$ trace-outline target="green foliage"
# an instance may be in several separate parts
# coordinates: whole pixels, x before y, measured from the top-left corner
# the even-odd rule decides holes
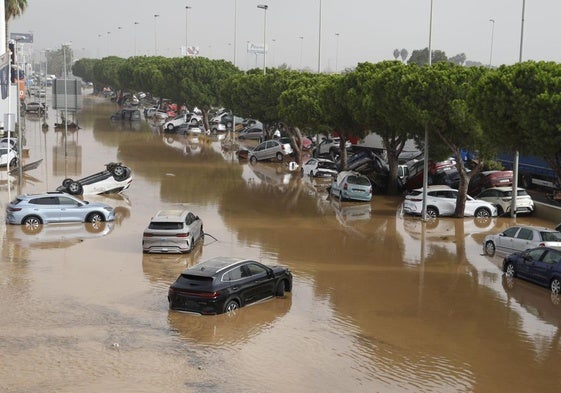
[[[420,66],[427,65],[428,63],[428,47],[421,50],[414,50],[411,55],[408,61],[408,64],[416,64]],[[431,62],[434,64],[440,62],[447,62],[448,59],[444,51],[438,50],[432,50]]]

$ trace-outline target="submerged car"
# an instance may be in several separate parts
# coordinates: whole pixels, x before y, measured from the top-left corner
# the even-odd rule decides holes
[[[504,258],[502,267],[507,277],[519,277],[533,282],[539,285],[550,288],[552,293],[558,295],[561,291],[561,250],[545,247],[539,247],[520,252],[516,252]]]
[[[139,110],[135,108],[134,109],[130,108],[126,108],[118,111],[111,115],[111,120],[114,121],[139,121],[142,119],[140,110]]]
[[[303,175],[308,175],[314,177],[323,177],[336,176],[338,172],[336,163],[332,160],[320,158],[312,158],[302,165],[301,171]]]
[[[427,190],[426,213],[428,217],[435,218],[441,216],[451,216],[455,213],[458,190],[449,187],[445,185],[440,185],[436,186],[430,186]],[[482,218],[493,217],[497,216],[497,208],[489,202],[475,199],[467,195],[464,210],[464,216],[472,216]],[[412,191],[406,195],[403,204],[403,209],[405,213],[415,215],[421,215],[423,206],[423,189],[419,188]]]
[[[16,150],[5,145],[6,146],[0,147],[0,167],[4,167],[8,165],[11,168],[16,166],[18,162],[18,154],[17,150]]]
[[[278,140],[269,140],[263,142],[248,152],[248,158],[252,164],[256,163],[257,161],[275,159],[278,161],[283,161],[285,156],[292,154],[293,151],[291,145],[288,143],[283,143]]]
[[[338,197],[340,201],[348,200],[365,201],[371,201],[372,197],[372,185],[367,177],[357,172],[349,171],[344,171],[339,173],[332,183],[330,190],[330,194]]]
[[[292,274],[287,267],[277,266],[268,266],[253,260],[231,257],[216,257],[200,263],[183,271],[169,289],[168,294],[169,308],[173,310],[202,314],[217,314],[234,311],[241,307],[276,296],[281,297],[292,290]]]
[[[182,209],[169,209],[158,211],[152,219],[143,234],[142,245],[144,253],[183,253],[190,252],[198,241],[202,240],[204,236],[203,223],[201,219],[190,211]]]
[[[173,131],[177,127],[179,127],[183,125],[188,124],[192,126],[199,126],[202,124],[202,120],[199,115],[188,113],[186,114],[181,114],[172,119],[165,122],[163,126],[164,130]]]
[[[500,233],[487,235],[484,239],[483,244],[483,250],[487,255],[492,256],[498,251],[509,253],[515,252],[537,247],[547,247],[556,248],[561,250],[561,232],[549,228],[532,226],[523,226],[519,225],[510,227]]]
[[[23,225],[27,227],[28,232],[34,232],[41,224],[67,222],[82,222],[97,223],[101,221],[114,221],[114,208],[102,202],[92,202],[84,201],[63,192],[48,192],[40,194],[26,194],[18,196],[9,203],[6,209],[6,222],[10,224]]]
[[[103,194],[118,193],[128,188],[132,181],[132,173],[131,169],[119,163],[107,163],[105,170],[99,172],[78,180],[68,178],[63,181],[62,185],[57,188],[57,191],[66,192],[73,195],[84,195]]]

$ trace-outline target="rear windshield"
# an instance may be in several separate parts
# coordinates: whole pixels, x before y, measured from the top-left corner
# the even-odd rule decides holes
[[[370,184],[369,180],[365,177],[361,176],[356,176],[352,175],[347,177],[347,181],[350,185],[351,184],[366,186],[370,186]]]
[[[321,162],[321,160],[318,164],[318,167],[321,168],[326,169],[330,169],[337,170],[337,167],[335,163],[331,162]]]
[[[181,274],[176,282],[178,286],[187,289],[195,291],[204,291],[211,290],[213,281],[213,277],[206,276],[202,276],[187,274]]]
[[[149,227],[149,229],[164,230],[178,230],[183,229],[184,226],[183,222],[150,222]]]
[[[541,236],[543,241],[548,241],[557,242],[561,241],[561,233],[557,232],[541,232]]]

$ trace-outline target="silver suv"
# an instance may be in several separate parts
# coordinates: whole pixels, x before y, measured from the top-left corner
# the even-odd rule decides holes
[[[199,217],[187,210],[173,209],[167,210],[159,210],[151,220],[143,235],[142,245],[144,253],[185,253],[191,251],[197,241],[202,240],[204,236],[203,223]]]
[[[258,161],[264,160],[275,159],[278,161],[283,161],[285,156],[289,155],[293,153],[290,143],[283,143],[283,141],[277,140],[269,140],[263,142],[255,147],[254,149],[249,151],[248,157],[251,163],[254,164]]]
[[[40,224],[59,222],[87,222],[96,224],[100,222],[114,220],[114,209],[105,203],[84,201],[73,196],[62,192],[48,192],[41,194],[27,194],[18,196],[12,201],[8,205],[6,209],[6,222],[10,224],[18,224],[25,225],[28,231],[40,230]]]

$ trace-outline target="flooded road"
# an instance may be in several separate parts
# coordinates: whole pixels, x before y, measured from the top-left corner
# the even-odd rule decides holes
[[[375,196],[370,204],[330,201],[323,182],[303,178],[277,163],[250,165],[220,148],[220,142],[162,135],[145,121],[133,126],[108,121],[115,107],[106,101],[86,98],[78,120],[82,129],[67,135],[51,128],[43,132],[39,121],[26,120],[27,161],[44,159],[40,167],[26,174],[20,192],[30,193],[54,190],[66,177],[79,178],[101,170],[106,162],[121,161],[133,170],[134,182],[122,196],[84,198],[103,201],[117,208],[117,219],[93,234],[85,224],[47,225],[38,234],[26,235],[19,226],[5,226],[5,206],[18,192],[18,186],[2,183],[0,238],[0,392],[274,392],[558,392],[561,379],[561,306],[548,290],[519,280],[506,283],[500,270],[501,256],[492,258],[482,255],[481,244],[485,234],[497,232],[517,222],[553,226],[536,218],[496,218],[486,221],[440,219],[423,227],[419,219],[400,214],[401,198]],[[288,265],[294,274],[293,292],[284,299],[274,299],[239,310],[235,315],[195,316],[168,311],[167,288],[182,270],[200,261],[220,255],[247,257],[266,263]],[[141,248],[142,231],[157,209],[185,205],[204,220],[205,241],[188,255],[143,255]]]

